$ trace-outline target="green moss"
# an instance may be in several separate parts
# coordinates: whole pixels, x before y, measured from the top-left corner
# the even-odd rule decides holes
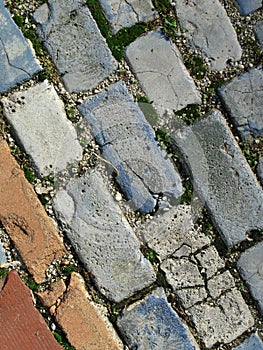
[[[188,179],[183,185],[185,189],[185,191],[181,197],[180,202],[180,204],[190,204],[192,199],[193,193],[193,188],[192,184]]]
[[[186,55],[182,58],[184,59],[184,63],[186,67],[189,71],[191,75],[192,76],[199,80],[204,78],[207,72],[207,68],[202,57],[201,56],[193,55]]]
[[[62,335],[57,332],[56,333],[55,331],[54,336],[58,343],[64,347],[64,349],[69,350],[75,350],[75,348],[70,345],[65,339]]]
[[[152,263],[157,263],[159,262],[157,254],[154,250],[150,249],[147,249],[145,253],[147,259]]]
[[[26,178],[30,183],[34,183],[34,182],[36,178],[36,177],[33,170],[32,169],[26,162],[23,166],[24,173]]]
[[[156,8],[160,15],[164,15],[168,14],[171,8],[171,4],[170,4],[169,0],[153,0],[153,4],[155,8]]]
[[[180,117],[180,119],[184,121],[187,125],[190,125],[194,123],[195,121],[196,120],[201,117],[201,106],[197,104],[189,104],[184,108],[179,111],[178,110],[175,114],[176,117]]]
[[[0,268],[0,278],[2,278],[8,274],[8,269],[2,268]]]

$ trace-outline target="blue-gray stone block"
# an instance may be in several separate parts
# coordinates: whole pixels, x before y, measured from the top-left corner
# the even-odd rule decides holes
[[[263,45],[263,21],[262,21],[258,23],[257,23],[254,29],[255,34],[257,39],[261,45],[262,47]]]
[[[245,16],[253,12],[254,12],[259,9],[262,5],[262,0],[236,0],[236,2],[237,4],[241,15]]]
[[[0,242],[0,265],[6,263],[7,261],[7,259],[4,248],[1,241]]]
[[[155,194],[164,194],[167,198],[167,202],[172,202],[177,201],[183,191],[180,177],[174,166],[166,156],[165,152],[161,150],[156,141],[154,132],[150,125],[145,118],[142,112],[131,96],[127,91],[125,84],[123,82],[117,82],[106,90],[88,99],[78,108],[90,126],[93,135],[102,149],[102,154],[105,159],[113,165],[112,172],[115,167],[118,171],[117,180],[130,203],[135,210],[139,210],[143,212],[151,212],[154,208],[156,204]]]
[[[263,187],[263,157],[261,157],[258,164],[257,169],[257,174],[260,181]]]
[[[18,84],[30,79],[33,74],[41,70],[41,68],[35,59],[32,51],[22,33],[13,21],[9,12],[5,7],[3,0],[0,0],[0,76],[0,92],[4,92]]]
[[[240,345],[237,347],[233,348],[233,350],[263,350],[263,344],[261,340],[258,336],[257,334],[253,334],[248,338]]]
[[[143,301],[136,305],[132,306],[125,310],[123,316],[118,319],[117,324],[121,332],[124,336],[130,349],[145,350],[164,350],[168,349],[175,350],[189,350],[200,349],[197,345],[189,331],[179,318],[177,314],[168,303],[164,292],[162,288],[159,288]]]

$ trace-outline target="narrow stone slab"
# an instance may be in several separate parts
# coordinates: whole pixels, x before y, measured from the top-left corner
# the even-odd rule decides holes
[[[67,118],[63,103],[59,98],[53,86],[44,81],[44,82],[25,91],[16,92],[8,97],[2,99],[4,110],[4,114],[10,123],[19,142],[34,161],[38,172],[41,176],[45,176],[51,173],[55,175],[59,172],[63,170],[69,165],[74,163],[82,158],[82,149],[77,139],[77,134],[73,126]]]
[[[88,294],[86,290],[84,281],[80,275],[73,272],[71,276],[70,283],[62,301],[56,310],[55,317],[58,323],[65,333],[71,345],[73,345],[76,349],[87,350],[95,350],[99,349],[112,350],[120,350],[123,348],[119,339],[117,341],[117,336],[112,327],[110,327],[110,323],[105,321],[106,317],[101,312],[88,298]]]
[[[241,57],[242,51],[238,41],[236,33],[224,8],[221,4],[219,0],[199,0],[198,2],[193,0],[174,0],[176,1],[169,0],[174,4],[179,21],[181,25],[186,31],[186,36],[190,44],[195,48],[199,48],[201,51],[207,58],[212,69],[220,71],[226,67],[229,60],[238,61]]]
[[[263,45],[263,21],[262,21],[258,23],[257,23],[254,29],[255,34],[257,39],[261,45],[262,47]]]
[[[263,187],[263,157],[261,157],[258,164],[257,169],[257,174],[259,178],[262,185]]]
[[[238,7],[241,14],[241,15],[245,16],[251,13],[256,11],[257,10],[261,7],[262,7],[262,0],[235,0],[236,3]]]
[[[158,14],[155,10],[151,0],[139,1],[141,0],[128,0],[130,1],[122,0],[117,1],[115,0],[99,0],[106,17],[110,24],[113,33],[116,34],[120,29],[127,28],[131,27],[137,23],[143,22],[147,22],[152,20],[158,16]]]
[[[160,30],[150,32],[146,35],[139,38],[128,46],[126,50],[126,57],[127,61],[149,99],[153,102],[154,107],[162,114],[167,110],[179,110],[185,107],[189,104],[201,103],[200,95],[197,91],[193,80],[190,76],[182,61],[181,56],[177,48],[167,37],[162,34]]]
[[[231,132],[225,120],[219,111],[214,111],[190,127],[184,127],[178,130],[173,136],[175,142],[179,149],[192,177],[195,189],[208,208],[215,225],[221,234],[228,247],[232,246],[246,239],[246,233],[251,230],[259,230],[263,228],[263,191],[242,153]]]
[[[240,346],[233,348],[233,350],[263,350],[263,343],[257,334],[253,334],[243,342]]]
[[[238,268],[241,274],[249,288],[252,295],[258,304],[259,310],[263,316],[263,242],[262,242],[242,253],[240,258],[238,262]]]
[[[39,31],[38,32],[60,73],[67,89],[71,92],[77,92],[86,91],[95,87],[112,73],[117,68],[117,64],[112,55],[93,18],[86,4],[85,0],[51,0],[37,9],[34,15],[34,19],[38,24]]]
[[[138,105],[134,102],[133,98],[127,91],[125,84],[121,81],[107,88],[107,91],[100,93],[86,100],[79,108],[80,111],[92,129],[91,131],[97,142],[102,148],[102,155],[109,162],[119,171],[117,180],[130,203],[135,210],[139,210],[143,212],[151,212],[154,208],[156,204],[156,200],[153,195],[162,193],[166,197],[168,202],[172,202],[177,200],[183,192],[180,176],[171,162],[166,156],[165,152],[161,150],[156,141],[154,132],[150,125],[146,120]]]
[[[5,8],[4,1],[0,0],[0,63],[1,61],[0,70],[0,92],[3,92],[28,79],[35,73],[41,70],[41,68],[33,56],[33,52],[23,35],[12,19],[9,11]]]
[[[190,350],[199,349],[199,348],[189,331],[179,318],[177,314],[168,303],[164,292],[162,288],[158,288],[147,298],[138,304],[132,305],[126,310],[124,312],[123,316],[118,319],[117,324],[121,332],[125,338],[129,347],[133,349],[149,349],[153,350],[168,349],[185,349]]]
[[[0,220],[13,241],[29,271],[33,276],[37,283],[45,282],[45,273],[48,266],[56,259],[60,259],[66,252],[64,247],[51,221],[37,197],[32,187],[25,178],[23,173],[14,159],[11,155],[8,146],[5,141],[0,141]]]
[[[20,279],[18,274],[16,271],[12,271],[7,275],[5,283],[0,293],[0,308],[1,348],[11,350],[26,350],[30,349],[39,350],[48,349],[57,350],[61,350],[64,348],[58,344],[55,339],[38,310],[34,308],[31,292]]]
[[[58,191],[54,201],[54,206],[58,216],[68,227],[67,234],[77,253],[87,270],[93,274],[95,281],[101,292],[114,301],[119,302],[136,292],[151,284],[155,278],[153,269],[148,261],[144,258],[139,249],[140,245],[134,233],[114,200],[108,191],[101,177],[95,172],[91,172],[85,176],[68,184],[65,190]]]

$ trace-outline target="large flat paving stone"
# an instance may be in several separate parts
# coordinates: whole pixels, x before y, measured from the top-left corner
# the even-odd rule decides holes
[[[172,110],[179,110],[185,107],[189,104],[201,103],[201,99],[193,81],[184,65],[180,54],[177,48],[160,30],[150,32],[146,35],[139,38],[128,46],[126,50],[126,59],[137,78],[144,91],[155,107],[162,115],[167,109]]]
[[[178,18],[182,28],[186,30],[186,36],[192,47],[200,49],[201,51],[208,60],[210,65],[213,70],[222,70],[226,67],[229,60],[238,61],[241,57],[242,51],[238,41],[236,33],[230,21],[224,8],[218,0],[177,0],[173,1],[169,0],[174,4]]]
[[[241,274],[249,288],[251,293],[253,297],[256,301],[258,305],[260,311],[263,316],[263,241],[241,254],[241,256],[238,262],[238,268]]]
[[[59,172],[66,169],[67,166],[71,165],[82,158],[82,149],[77,139],[77,134],[71,123],[67,118],[63,103],[58,96],[53,86],[44,81],[44,82],[25,91],[16,92],[8,97],[2,99],[4,110],[4,114],[10,123],[19,143],[23,146],[27,154],[31,156],[38,172],[41,176],[45,176],[51,173],[55,175]]]
[[[91,272],[100,291],[110,299],[118,302],[130,296],[137,291],[151,284],[155,279],[153,269],[149,262],[143,256],[139,249],[140,245],[135,235],[122,213],[120,209],[108,191],[101,177],[96,172],[92,172],[82,177],[69,183],[66,188],[58,191],[54,201],[54,207],[58,216],[67,227],[66,232],[79,257],[88,271]]]
[[[235,0],[234,2],[236,3],[238,7],[241,14],[245,16],[251,13],[256,11],[257,10],[261,7],[262,7],[262,0]]]
[[[61,74],[66,87],[71,92],[77,92],[86,91],[95,87],[112,73],[116,69],[117,65],[107,45],[105,40],[102,36],[84,0],[51,0],[37,9],[34,15],[34,19],[38,24],[38,32],[40,37],[43,41],[45,47],[52,57],[53,61]]]
[[[127,28],[131,27],[137,23],[150,21],[157,17],[157,13],[154,9],[154,7],[151,0],[143,0],[145,1],[137,0],[103,0],[99,0],[106,17],[110,24],[113,33],[117,33],[120,29]]]
[[[38,63],[34,58],[32,50],[21,32],[14,22],[9,12],[5,7],[4,1],[0,0],[0,59],[1,63],[0,68],[0,92],[3,92],[15,86],[15,85],[27,80],[35,73],[41,70],[41,68]]]
[[[130,306],[118,320],[117,324],[121,332],[124,336],[128,345],[131,349],[145,350],[184,349],[190,350],[199,349],[190,332],[186,326],[182,322],[175,311],[171,307],[168,303],[164,292],[162,288],[157,288],[151,295],[141,302]]]
[[[263,350],[263,343],[257,334],[253,334],[248,338],[240,345],[232,349],[235,350]]]
[[[229,83],[218,90],[219,95],[225,105],[243,140],[247,139],[249,136],[256,137],[263,137],[263,115],[262,111],[263,97],[263,72],[262,68],[255,68],[235,78]]]
[[[215,110],[191,126],[179,129],[172,137],[179,150],[192,178],[195,190],[208,208],[214,223],[228,247],[246,239],[246,233],[251,230],[259,230],[263,228],[263,191],[242,153],[224,118],[220,112]]]
[[[177,200],[183,191],[180,177],[177,171],[164,152],[159,147],[155,139],[155,135],[150,125],[146,120],[142,112],[131,96],[127,91],[125,84],[123,82],[119,82],[107,88],[107,90],[87,99],[79,108],[85,119],[91,127],[91,132],[102,149],[102,156],[118,170],[118,175],[117,180],[133,208],[145,212],[151,212],[157,204],[153,194],[162,194],[167,196],[167,201],[171,202]]]

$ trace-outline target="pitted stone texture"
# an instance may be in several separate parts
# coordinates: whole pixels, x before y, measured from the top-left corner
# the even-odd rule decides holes
[[[233,350],[263,350],[263,343],[257,334],[253,334],[243,342],[240,346],[233,348]]]
[[[47,81],[26,90],[14,93],[7,98],[3,98],[2,101],[4,108],[4,114],[10,123],[19,142],[34,161],[38,172],[41,176],[45,176],[49,174],[56,174],[64,169],[70,164],[74,163],[82,158],[82,149],[77,139],[77,134],[73,126],[67,118],[62,101],[59,98],[53,86],[49,85]]]
[[[250,230],[263,229],[263,191],[242,153],[231,132],[225,120],[219,111],[213,111],[207,117],[202,119],[189,127],[184,127],[180,129],[173,135],[173,139],[177,145],[187,166],[193,180],[195,190],[207,206],[210,212],[215,225],[221,234],[228,247],[246,239],[246,232]]]
[[[51,0],[37,9],[34,15],[34,19],[38,24],[38,32],[60,73],[67,89],[71,92],[77,92],[86,91],[95,87],[112,73],[116,69],[117,65],[107,45],[105,40],[102,36],[84,0]]]
[[[263,242],[262,242],[242,253],[240,258],[238,262],[238,268],[241,274],[249,288],[252,295],[258,304],[260,312],[263,316]]]
[[[123,316],[118,319],[117,324],[121,332],[126,339],[128,345],[130,349],[147,350],[175,349],[182,350],[184,349],[191,350],[199,349],[188,329],[183,324],[176,313],[168,303],[163,289],[159,288],[153,292],[150,296],[138,304],[132,305],[126,310],[124,312]]]
[[[254,29],[255,34],[257,38],[257,39],[261,45],[262,47],[263,45],[263,21],[262,21],[258,23],[257,23]]]
[[[56,259],[60,259],[66,252],[64,247],[53,225],[51,220],[47,215],[42,205],[38,199],[32,187],[26,180],[22,171],[10,153],[8,146],[5,141],[0,141],[0,220],[17,248],[25,264],[37,283],[45,282],[45,272],[49,265]]]
[[[84,281],[79,274],[73,272],[71,276],[70,283],[63,299],[56,310],[55,317],[58,323],[66,334],[67,337],[71,345],[80,350],[96,350],[100,349],[111,350],[119,350],[123,348],[120,344],[120,340],[115,343],[114,337],[117,341],[117,337],[113,329],[109,327],[109,322],[105,322],[104,318],[99,310],[88,298],[88,294],[85,288]]]
[[[256,137],[263,137],[263,116],[262,112],[263,96],[263,72],[262,68],[255,68],[235,78],[228,84],[218,90],[219,94],[239,132],[243,140],[247,139],[249,136]]]
[[[3,0],[0,0],[0,63],[1,61],[0,70],[0,92],[3,92],[24,81],[30,79],[33,74],[41,70],[41,68],[34,58],[32,50],[21,32],[12,19],[10,14],[5,7]]]
[[[239,291],[235,289],[220,297],[220,298],[217,302],[218,307],[209,302],[196,305],[189,309],[192,316],[192,319],[200,336],[203,340],[206,346],[210,348],[218,342],[224,343],[228,343],[234,340],[254,325],[254,321],[248,308]]]
[[[237,39],[236,33],[229,19],[225,10],[218,0],[175,0],[174,3],[179,21],[183,29],[186,29],[186,35],[190,44],[195,48],[199,48],[203,54],[207,57],[210,65],[212,69],[220,71],[226,67],[228,60],[238,61],[241,57],[242,51]]]
[[[152,20],[157,16],[157,12],[155,11],[151,0],[118,0],[99,0],[106,17],[110,24],[113,33],[116,34],[120,29],[127,28],[131,27],[137,23],[142,22],[147,22]]]
[[[256,11],[257,10],[261,7],[262,7],[262,0],[234,0],[238,7],[241,14],[241,15],[245,16],[251,13]]]
[[[150,32],[146,35],[139,38],[128,46],[126,50],[126,59],[139,82],[149,99],[153,102],[154,107],[162,114],[167,110],[179,110],[185,107],[189,104],[201,104],[201,99],[193,81],[184,65],[180,54],[177,48],[167,37],[162,34],[160,30]]]
[[[263,157],[261,157],[258,164],[257,169],[257,174],[262,185],[263,187]]]
[[[212,278],[208,280],[207,286],[211,297],[215,299],[219,297],[222,293],[235,287],[235,282],[232,276],[229,272],[229,271],[224,272],[224,273],[217,275]]]
[[[138,230],[144,242],[152,249],[163,259],[172,255],[177,257],[186,256],[207,245],[210,244],[210,240],[199,230],[194,228],[193,216],[191,210],[191,206],[184,205],[180,205],[177,207],[172,207],[169,211],[161,213],[145,224]]]
[[[0,240],[0,265],[3,264],[5,264],[7,262],[7,258],[5,252],[2,242]]]
[[[207,298],[207,293],[205,288],[203,287],[199,287],[195,286],[195,287],[177,290],[176,291],[175,293],[179,298],[183,305],[186,309],[196,304],[197,303],[202,301]]]
[[[101,178],[96,172],[91,172],[82,178],[75,180],[68,184],[65,190],[58,191],[54,201],[54,206],[57,213],[60,218],[68,227],[66,231],[69,238],[86,269],[92,273],[100,291],[110,299],[118,302],[130,296],[137,291],[151,284],[155,278],[153,269],[148,261],[144,258],[139,249],[140,245],[134,233],[116,203],[111,196]]]
[[[210,246],[210,247],[202,251],[196,255],[196,258],[202,268],[202,273],[205,273],[207,278],[211,278],[218,270],[224,268],[225,265],[223,260],[220,257],[215,247],[214,246]]]
[[[170,160],[166,157],[166,153],[160,149],[156,141],[154,132],[150,125],[146,120],[138,105],[134,102],[133,98],[127,91],[125,84],[121,81],[107,88],[107,91],[100,93],[86,100],[79,108],[84,117],[91,127],[91,131],[99,145],[102,147],[102,155],[109,162],[119,171],[117,180],[126,196],[135,210],[140,210],[143,212],[151,212],[154,208],[156,204],[155,194],[161,193],[166,196],[170,202],[174,202],[179,198],[183,191],[180,177]]]

